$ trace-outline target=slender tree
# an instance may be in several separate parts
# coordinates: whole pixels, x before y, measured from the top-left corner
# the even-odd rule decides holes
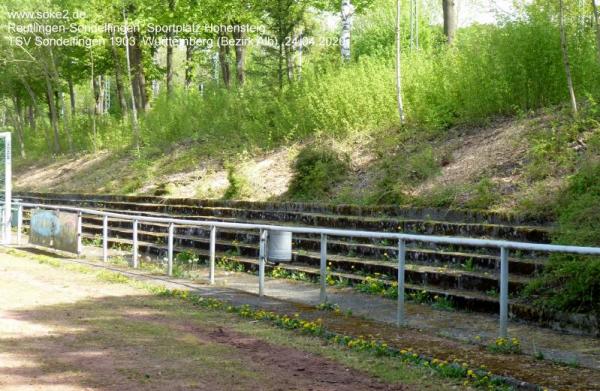
[[[341,5],[341,11],[342,27],[340,40],[341,46],[341,55],[343,61],[349,61],[351,57],[351,33],[353,16],[355,9],[350,0],[342,0]]]
[[[396,77],[397,99],[397,103],[399,116],[401,125],[403,125],[405,121],[405,116],[404,112],[402,96],[401,69],[401,0],[396,0],[396,35],[395,39],[396,53]]]
[[[559,22],[560,32],[561,46],[562,54],[566,77],[571,103],[573,115],[576,116],[578,113],[577,101],[573,85],[570,62],[568,52],[568,46],[564,22],[564,4],[563,0],[559,0]]]
[[[454,40],[457,27],[457,17],[456,0],[443,0],[443,10],[444,28],[444,32],[447,38],[448,44],[452,44]]]
[[[135,96],[133,89],[133,84],[131,81],[131,72],[130,49],[128,33],[128,23],[126,14],[123,8],[124,30],[125,39],[126,51],[125,49],[126,54],[127,74],[130,81],[129,85],[130,87],[130,92],[132,103],[132,124],[133,130],[134,142],[135,148],[139,150],[140,145],[139,128]]]

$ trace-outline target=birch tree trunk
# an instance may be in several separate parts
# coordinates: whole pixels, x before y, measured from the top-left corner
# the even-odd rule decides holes
[[[568,53],[568,47],[565,28],[564,23],[564,4],[563,0],[559,0],[559,9],[560,29],[561,47],[563,60],[567,82],[571,103],[573,115],[576,116],[578,112],[577,102],[573,84],[570,63]]]
[[[448,44],[452,44],[453,43],[457,27],[457,19],[456,0],[443,0],[444,31],[445,35],[446,35]]]
[[[403,125],[405,121],[405,117],[402,96],[401,69],[401,29],[400,31],[401,23],[401,0],[396,0],[396,64],[396,76],[397,98],[398,111],[401,125]]]
[[[349,61],[351,57],[351,39],[352,19],[355,9],[350,0],[342,0],[341,5],[341,11],[342,27],[340,39],[342,61]]]
[[[71,115],[75,115],[76,109],[76,98],[74,89],[74,85],[71,77],[69,77],[68,80],[68,86],[70,99]]]

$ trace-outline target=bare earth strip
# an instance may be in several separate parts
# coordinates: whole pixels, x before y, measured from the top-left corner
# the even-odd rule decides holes
[[[233,314],[208,314],[176,300],[154,296],[126,284],[115,284],[98,280],[95,275],[54,268],[5,254],[0,254],[0,390],[280,390],[399,390],[407,387],[397,384],[386,384],[369,375],[322,356],[287,345],[276,344],[235,329]],[[303,342],[307,338],[288,333],[290,339],[297,338]]]

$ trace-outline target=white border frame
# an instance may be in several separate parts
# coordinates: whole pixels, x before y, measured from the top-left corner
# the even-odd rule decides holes
[[[0,132],[0,138],[3,138],[5,142],[5,152],[4,156],[5,172],[5,187],[4,191],[5,195],[1,219],[2,226],[1,233],[2,244],[6,245],[11,244],[11,238],[12,234],[11,229],[12,205],[12,151],[11,138],[12,134],[9,132]]]

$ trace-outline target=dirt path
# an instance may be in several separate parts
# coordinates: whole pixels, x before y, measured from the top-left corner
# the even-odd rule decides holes
[[[347,367],[339,363],[299,349],[276,345],[229,328],[227,317],[218,321],[198,312],[189,312],[176,300],[156,297],[127,285],[100,281],[94,275],[54,268],[0,253],[0,390],[261,390],[398,390],[407,388],[397,385],[385,384],[359,371]]]

